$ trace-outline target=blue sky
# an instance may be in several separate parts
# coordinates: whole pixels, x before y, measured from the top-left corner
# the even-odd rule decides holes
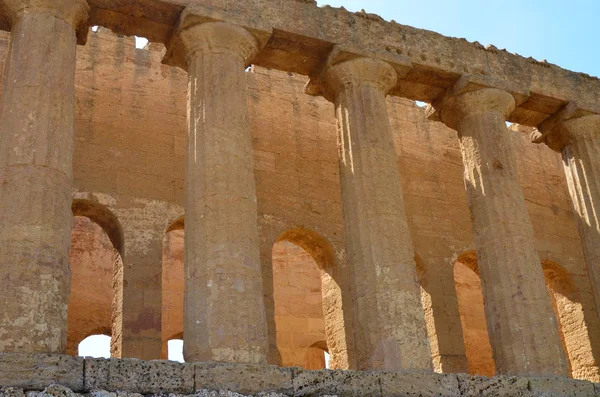
[[[499,48],[505,48],[511,52],[541,60],[545,59],[564,68],[600,77],[600,0],[572,0],[568,1],[550,0],[317,0],[319,5],[343,6],[352,12],[364,9],[368,12],[378,14],[388,20],[393,19],[402,24],[435,31],[448,36],[465,38],[471,41],[479,41],[482,45],[492,44]]]

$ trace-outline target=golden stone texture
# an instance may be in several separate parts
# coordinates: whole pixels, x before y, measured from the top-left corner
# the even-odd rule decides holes
[[[266,363],[268,344],[259,252],[256,191],[246,92],[245,70],[248,58],[258,51],[257,43],[250,33],[241,28],[223,23],[206,23],[187,27],[178,34],[184,49],[189,76],[188,109],[189,128],[186,179],[186,241],[184,327],[184,355],[188,361],[219,361],[257,363]]]
[[[74,117],[76,50],[75,29],[86,15],[86,1],[78,0],[73,2],[29,1],[4,3],[13,13],[11,43],[9,60],[6,66],[0,114],[0,220],[4,228],[0,236],[0,304],[0,350],[57,353],[64,353],[66,348],[67,320],[67,303],[70,287],[70,273],[68,259],[71,235],[72,167],[74,139]]]
[[[385,99],[387,93],[396,82],[397,74],[391,66],[379,60],[361,58],[330,66],[326,71],[325,83],[333,95],[338,126],[339,161],[346,239],[350,276],[352,280],[353,328],[357,369],[431,369],[431,359],[415,266],[413,246],[406,215],[402,189]]]
[[[568,395],[595,395],[591,383],[564,382],[557,374],[599,382],[600,345],[598,291],[597,144],[600,80],[500,50],[385,21],[373,15],[317,6],[311,0],[159,0],[19,1],[0,0],[0,29],[13,29],[11,49],[6,35],[0,36],[0,59],[6,60],[0,112],[0,176],[6,184],[0,191],[0,216],[4,223],[0,248],[0,351],[63,352],[69,279],[74,278],[69,308],[68,352],[73,355],[81,338],[96,333],[111,334],[113,357],[166,358],[166,342],[185,334],[188,360],[216,360],[261,363],[241,366],[208,363],[189,366],[131,360],[98,363],[73,359],[56,356],[0,356],[2,384],[41,390],[49,379],[78,378],[67,384],[78,389],[85,375],[94,387],[129,388],[133,392],[193,392],[192,385],[237,385],[239,392],[259,392],[281,379],[287,393],[355,395],[418,393],[439,395],[520,394],[551,393],[561,388]],[[448,373],[552,375],[549,379],[481,378],[431,374],[312,372],[264,367],[262,363],[322,368],[324,348],[330,352],[332,368],[417,369]],[[118,37],[102,27],[75,56],[75,31],[81,44],[88,33],[87,23],[153,39],[146,50],[135,50],[132,38]],[[444,122],[459,133],[431,120],[411,100],[435,103]],[[303,94],[307,75],[324,96],[336,105]],[[546,146],[533,147],[526,137],[536,126],[542,134],[535,139],[563,153],[563,161]],[[67,272],[69,236],[73,240],[71,277]],[[183,276],[183,238],[186,242],[188,275]],[[167,43],[166,63],[184,68],[189,73],[161,64],[164,47]],[[70,211],[79,218],[70,236]],[[189,95],[189,128],[186,124],[186,91]],[[520,124],[505,129],[505,120]],[[184,315],[184,283],[188,296]],[[286,258],[276,251],[284,244]],[[72,147],[74,117],[76,145]]]
[[[563,376],[567,374],[567,364],[561,346],[556,323],[535,244],[534,233],[522,191],[519,185],[517,167],[505,122],[506,118],[515,109],[515,100],[511,94],[497,89],[480,89],[445,98],[440,107],[442,121],[458,132],[464,166],[464,177],[469,207],[473,221],[474,240],[481,277],[487,324],[497,373],[508,375],[548,375]]]

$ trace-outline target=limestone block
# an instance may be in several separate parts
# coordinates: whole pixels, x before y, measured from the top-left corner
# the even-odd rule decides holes
[[[89,391],[97,389],[112,391],[120,390],[144,394],[157,393],[192,393],[194,389],[194,366],[168,361],[144,361],[136,359],[125,359],[121,360],[115,359],[94,359],[86,358],[85,363],[85,390]]]
[[[294,368],[293,389],[293,395],[297,397],[306,396],[312,396],[335,395],[336,387],[333,372],[328,370],[312,371],[308,371],[298,368]]]
[[[23,389],[11,387],[4,387],[0,388],[0,397],[25,397],[25,393],[24,393]]]
[[[0,385],[7,387],[15,387],[27,390],[41,390],[50,384],[54,383],[62,385],[76,391],[82,391],[84,386],[83,371],[84,364],[83,358],[58,355],[30,354],[12,353],[0,353]]]
[[[594,389],[594,384],[584,381],[565,378],[531,378],[529,381],[529,389],[534,397],[595,397],[596,393]]]
[[[287,394],[291,394],[293,389],[292,384],[292,369],[273,366],[249,364],[228,364],[211,362],[213,363],[195,363],[195,390],[207,389],[214,390],[228,390],[243,394],[255,394],[261,392],[274,392]]]
[[[98,391],[93,391],[90,393],[90,397],[143,397],[141,394],[137,393],[130,393],[122,391],[113,392],[109,392],[104,390],[96,390]]]
[[[462,374],[458,376],[460,395],[466,397],[517,397],[527,397],[532,395],[528,390],[529,386],[528,380],[524,378],[508,377],[503,376],[491,378],[476,376],[471,376]]]
[[[80,395],[75,393],[70,389],[63,386],[57,385],[50,385],[42,391],[38,393],[35,397],[77,397]]]
[[[376,372],[346,371],[334,371],[332,374],[333,381],[335,386],[335,395],[342,397],[359,396],[382,396],[380,380],[380,373]]]
[[[247,396],[234,392],[221,390],[221,391],[200,390],[195,393],[194,397],[253,397],[251,396]],[[287,397],[286,395],[278,393],[258,393],[255,397]]]
[[[381,395],[386,397],[391,396],[406,397],[410,396],[429,397],[460,397],[459,383],[456,375],[450,374],[420,373],[383,372],[379,374],[381,385]]]

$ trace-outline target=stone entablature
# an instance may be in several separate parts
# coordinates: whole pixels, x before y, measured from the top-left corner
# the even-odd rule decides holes
[[[155,42],[168,43],[184,8],[209,20],[225,21],[242,26],[266,40],[266,45],[253,61],[257,65],[312,76],[317,74],[334,45],[342,46],[352,56],[366,56],[380,58],[401,69],[409,68],[408,73],[400,79],[390,94],[432,103],[463,76],[474,84],[503,89],[519,95],[522,100],[508,120],[529,126],[536,126],[571,102],[586,112],[600,113],[600,79],[566,70],[546,62],[523,57],[491,46],[487,47],[461,39],[446,37],[437,33],[386,21],[376,15],[364,13],[351,13],[345,10],[328,7],[320,8],[311,0],[243,1],[186,0],[133,0],[126,2],[110,0],[89,0],[90,14],[89,25],[105,26],[117,33],[146,37]],[[9,30],[9,14],[0,6],[0,27]]]

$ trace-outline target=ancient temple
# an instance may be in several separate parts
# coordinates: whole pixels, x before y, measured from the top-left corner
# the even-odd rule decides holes
[[[0,0],[0,66],[4,66],[0,102],[0,375],[0,397],[136,394],[309,396],[600,396],[600,79],[500,50],[387,21],[375,15],[319,6],[309,0]],[[110,338],[111,360],[79,357],[78,346],[88,336],[103,334]],[[171,340],[182,340],[185,363],[168,361]],[[132,35],[149,39],[146,48],[136,48]]]

